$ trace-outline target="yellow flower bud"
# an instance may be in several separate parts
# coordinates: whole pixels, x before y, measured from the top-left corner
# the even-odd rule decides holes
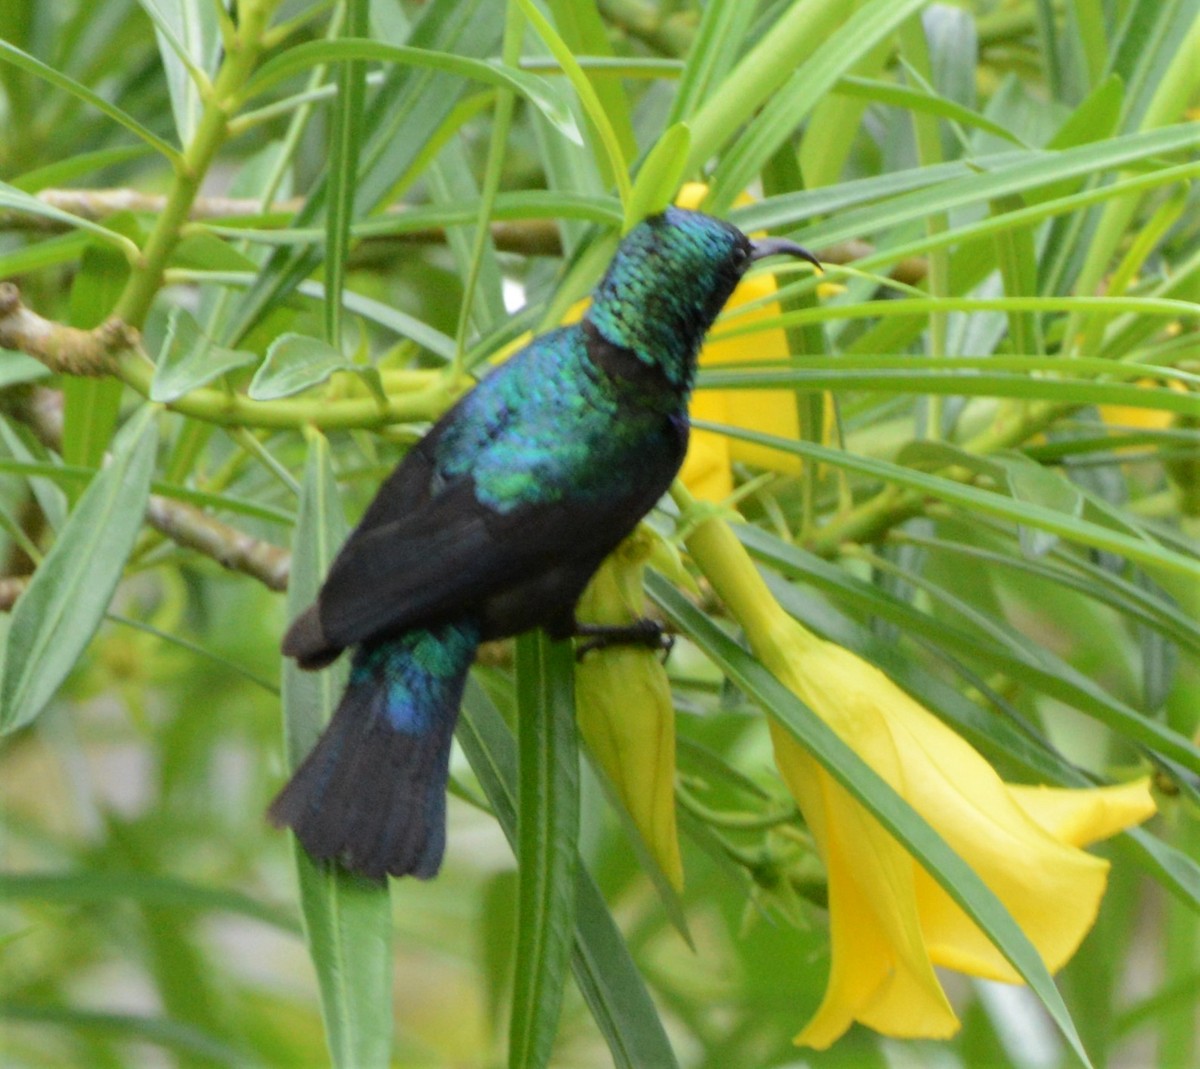
[[[577,718],[584,740],[611,783],[645,845],[672,887],[682,890],[683,872],[677,834],[675,804],[675,720],[670,683],[657,653],[645,647],[617,645],[587,653],[575,669],[575,698]],[[579,619],[606,625],[625,625],[644,616],[642,573],[657,536],[643,528],[626,539],[596,573],[580,601]]]

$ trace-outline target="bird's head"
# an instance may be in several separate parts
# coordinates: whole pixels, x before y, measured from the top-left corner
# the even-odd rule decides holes
[[[817,264],[815,257],[795,243],[777,237],[754,241],[730,224],[699,212],[672,207],[641,222],[623,239],[604,278],[595,291],[586,319],[611,344],[632,350],[641,362],[660,369],[671,385],[682,391],[690,389],[694,376],[696,355],[705,335],[743,275],[755,261],[777,254],[797,256]]]

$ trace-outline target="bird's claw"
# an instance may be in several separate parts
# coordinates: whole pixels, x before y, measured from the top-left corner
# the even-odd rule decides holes
[[[587,653],[616,645],[635,645],[662,652],[665,660],[673,648],[675,637],[666,631],[662,624],[649,618],[641,618],[627,625],[576,624],[574,633],[576,637],[585,639],[576,647],[576,660],[582,660]]]

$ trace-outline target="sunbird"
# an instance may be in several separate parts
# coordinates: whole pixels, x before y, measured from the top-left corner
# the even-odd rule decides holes
[[[641,222],[624,237],[581,322],[538,335],[449,409],[393,470],[336,557],[314,603],[294,621],[283,639],[282,651],[307,670],[325,667],[349,647],[354,649],[348,685],[327,728],[269,808],[274,824],[291,827],[308,854],[372,879],[410,874],[426,880],[437,874],[445,849],[446,791],[451,741],[469,668],[481,643],[542,627],[554,640],[586,635],[591,643],[660,641],[663,634],[648,620],[623,628],[588,627],[575,621],[575,604],[598,566],[665,493],[684,460],[689,432],[687,405],[702,339],[750,264],[783,253],[817,263],[812,253],[784,238],[751,239],[727,222],[693,211],[670,208]]]

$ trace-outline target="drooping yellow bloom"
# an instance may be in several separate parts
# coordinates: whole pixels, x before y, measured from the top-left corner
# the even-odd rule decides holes
[[[843,648],[816,638],[781,609],[727,525],[714,519],[703,522],[689,539],[689,548],[743,627],[757,657],[923,816],[995,892],[1053,972],[1068,960],[1094,922],[1106,882],[1108,863],[1079,849],[1150,817],[1155,811],[1146,780],[1111,788],[1071,790],[1006,785],[979,753],[877,669]],[[1017,982],[1020,978],[977,926],[907,852],[783,728],[770,725],[778,767],[804,815],[827,871],[832,962],[826,997],[796,1042],[826,1049],[856,1021],[895,1037],[946,1037],[959,1025],[934,971],[936,964],[986,978]]]

